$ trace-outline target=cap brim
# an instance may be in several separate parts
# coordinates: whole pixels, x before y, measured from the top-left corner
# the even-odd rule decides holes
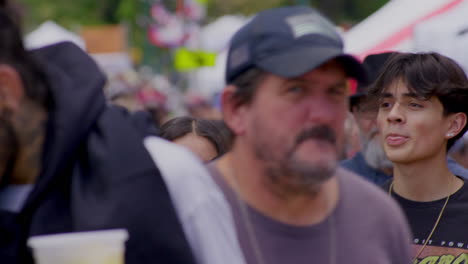
[[[354,78],[360,82],[367,82],[367,74],[362,64],[357,59],[350,55],[343,54],[340,48],[332,47],[309,47],[292,48],[285,52],[257,61],[256,66],[266,71],[285,78],[292,78],[300,76],[318,67],[331,59],[337,59],[343,66],[348,76]]]
[[[359,98],[366,97],[367,95],[366,93],[358,92],[355,93],[349,96],[351,98]]]

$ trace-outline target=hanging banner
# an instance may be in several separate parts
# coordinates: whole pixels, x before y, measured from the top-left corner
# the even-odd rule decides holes
[[[199,21],[205,18],[206,16],[206,5],[201,2],[197,0],[183,0],[183,4],[178,10],[178,14],[183,17],[187,20],[192,21]]]
[[[189,34],[185,30],[183,21],[177,17],[172,17],[169,22],[165,25],[161,25],[155,24],[149,26],[148,31],[148,36],[151,43],[159,47],[167,48],[171,48],[178,47],[184,44],[187,39],[189,38]]]
[[[151,15],[151,16],[158,24],[163,25],[167,25],[172,18],[173,16],[162,4],[158,3],[153,5],[152,6],[150,11]]]

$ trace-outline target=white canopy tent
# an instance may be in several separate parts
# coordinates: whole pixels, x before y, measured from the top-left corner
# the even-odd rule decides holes
[[[189,80],[190,85],[189,90],[203,95],[209,97],[218,92],[223,88],[225,84],[224,78],[226,59],[227,61],[227,51],[230,39],[235,32],[248,21],[247,17],[227,15],[219,18],[212,23],[205,26],[201,29],[198,38],[199,49],[217,53],[216,65],[213,67],[203,67],[190,73]]]
[[[458,62],[468,74],[468,1],[464,1],[463,3],[453,10],[440,15],[434,18],[419,24],[415,27],[413,40],[414,44],[413,46],[415,51],[435,51],[450,57]]]
[[[345,46],[346,51],[362,59],[369,54],[387,51],[416,51],[414,31],[418,26],[437,18],[443,15],[458,11],[467,0],[392,0],[363,21],[344,34]]]

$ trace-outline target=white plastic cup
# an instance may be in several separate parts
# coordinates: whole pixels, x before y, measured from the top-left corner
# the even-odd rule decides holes
[[[124,264],[124,260],[125,242],[128,238],[128,232],[124,229],[112,229],[114,230],[94,231],[69,233],[49,235],[34,236],[28,239],[28,244],[33,250],[34,259],[37,264]]]

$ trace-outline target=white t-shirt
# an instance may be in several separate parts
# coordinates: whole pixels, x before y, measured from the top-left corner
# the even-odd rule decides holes
[[[144,141],[145,146],[159,169],[168,189],[184,231],[198,263],[203,264],[244,264],[245,260],[239,244],[231,211],[227,201],[222,192],[209,174],[203,163],[191,152],[182,147],[157,137],[147,137]]]

